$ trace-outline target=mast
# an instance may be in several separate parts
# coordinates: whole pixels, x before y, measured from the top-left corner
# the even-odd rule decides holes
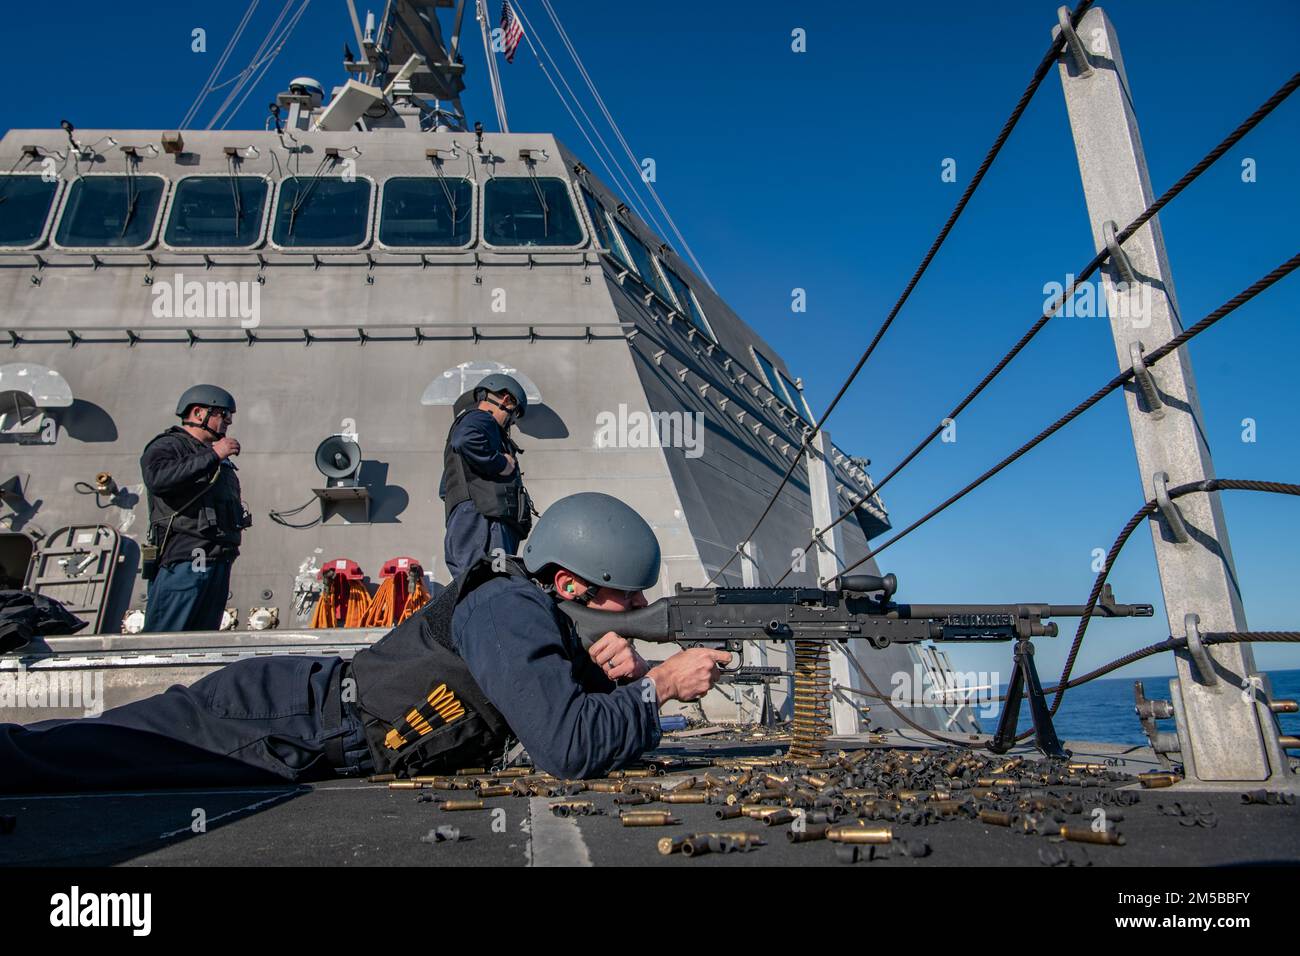
[[[460,97],[464,89],[464,65],[460,55],[460,34],[466,0],[456,0],[448,41],[434,6],[417,0],[387,0],[378,30],[372,32],[373,18],[367,13],[365,32],[360,29],[353,1],[349,0],[349,10],[361,50],[357,61],[344,64],[349,73],[361,77],[370,85],[386,88],[395,80],[400,80],[401,92],[417,100],[432,113],[433,123],[459,131],[467,129]],[[450,0],[443,5],[451,7]]]
[[[476,0],[477,14],[481,30],[490,83],[500,131],[504,133],[509,133],[507,116],[497,63],[492,49],[486,0]]]

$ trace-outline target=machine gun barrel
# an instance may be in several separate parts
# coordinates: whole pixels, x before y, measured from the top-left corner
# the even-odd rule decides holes
[[[572,601],[559,601],[559,608],[573,620],[584,645],[589,647],[609,631],[645,642],[738,648],[741,641],[866,639],[878,649],[895,642],[942,641],[1001,641],[1057,634],[1057,625],[1044,619],[1084,615],[1088,608],[1078,605],[1018,604],[900,604],[890,600],[897,583],[894,575],[845,577],[838,591],[799,587],[773,588],[678,588],[677,594],[662,598],[643,608],[621,612],[597,611]],[[1104,617],[1153,616],[1150,604],[1119,605],[1107,589],[1091,613]],[[880,591],[880,597],[867,597],[868,591]]]

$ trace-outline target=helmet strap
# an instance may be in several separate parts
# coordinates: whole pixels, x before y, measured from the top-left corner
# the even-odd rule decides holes
[[[185,421],[183,424],[202,429],[217,439],[222,437],[221,433],[211,428],[208,424],[213,413],[212,407],[196,406],[205,408],[205,413],[201,421]]]
[[[507,413],[507,419],[504,427],[508,428],[517,418],[518,406],[507,409],[503,402],[499,400],[490,392],[485,392],[485,397],[481,400],[501,409]]]

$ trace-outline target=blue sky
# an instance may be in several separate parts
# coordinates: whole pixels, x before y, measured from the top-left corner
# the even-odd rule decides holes
[[[720,293],[802,375],[813,411],[823,410],[910,276],[1023,88],[1050,39],[1055,3],[1023,0],[992,5],[733,3],[702,17],[698,3],[552,1],[636,156],[654,158],[658,191]],[[880,477],[967,391],[1042,311],[1045,283],[1066,281],[1094,252],[1060,85],[1052,72],[910,303],[827,426],[838,445],[871,458]],[[880,557],[907,601],[1083,601],[1092,582],[1092,550],[1106,547],[1143,498],[1121,396],[1116,394],[996,479]],[[1156,192],[1162,191],[1286,80],[1295,67],[1300,8],[1293,0],[1126,2],[1104,5],[1118,30]],[[23,35],[59,37],[58,62],[41,45],[15,48],[33,82],[4,108],[3,128],[52,127],[65,116],[81,127],[175,128],[218,57],[246,4],[173,2],[113,8],[82,2],[25,9]],[[1300,203],[1300,101],[1297,94],[1161,214],[1183,318],[1190,324],[1296,252]],[[1291,276],[1193,343],[1191,350],[1217,473],[1224,477],[1297,481],[1300,437],[1292,377],[1300,346],[1300,276]],[[1106,319],[1058,317],[960,420],[956,444],[936,444],[889,485],[884,497],[899,528],[937,503],[1110,378],[1118,370]],[[1300,501],[1237,491],[1223,499],[1251,628],[1294,629]],[[355,43],[343,0],[317,0],[231,125],[262,127],[266,105],[291,76],[310,73],[329,87],[342,81],[341,45]],[[501,71],[513,130],[551,130],[600,169],[526,47]],[[1077,667],[1084,670],[1166,635],[1160,612],[1154,621],[1095,623]],[[1160,602],[1151,538],[1139,529],[1111,575],[1119,600]],[[496,128],[479,39],[466,22],[467,114]],[[221,78],[242,69],[282,5],[264,0]],[[952,654],[960,669],[1005,670],[1008,647],[986,647]],[[526,16],[557,59],[563,49],[538,0],[519,0]],[[1300,647],[1262,647],[1256,657],[1268,669],[1300,667]],[[1040,641],[1039,666],[1049,681],[1058,672],[1069,640]],[[1167,656],[1123,672],[1134,676],[1171,672]],[[194,26],[208,30],[208,53],[189,50]],[[793,288],[807,290],[807,313],[790,312]],[[956,159],[957,183],[940,180],[944,159]],[[790,50],[795,28],[806,30],[807,52]],[[1241,421],[1257,422],[1257,441],[1243,443]],[[1257,182],[1241,181],[1245,158],[1256,163]],[[572,62],[560,58],[571,84],[581,85]]]

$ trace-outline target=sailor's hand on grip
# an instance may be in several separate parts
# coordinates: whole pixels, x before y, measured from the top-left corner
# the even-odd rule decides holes
[[[649,667],[632,646],[630,642],[613,631],[607,633],[587,650],[591,658],[611,680],[628,679],[638,679],[647,673]]]
[[[647,675],[654,683],[659,701],[676,700],[687,702],[697,700],[710,690],[721,675],[721,671],[732,659],[731,653],[705,648],[693,648],[680,652],[649,671]]]
[[[212,443],[212,449],[220,460],[224,460],[232,456],[238,455],[240,451],[240,443],[235,439],[228,436],[223,436]]]

